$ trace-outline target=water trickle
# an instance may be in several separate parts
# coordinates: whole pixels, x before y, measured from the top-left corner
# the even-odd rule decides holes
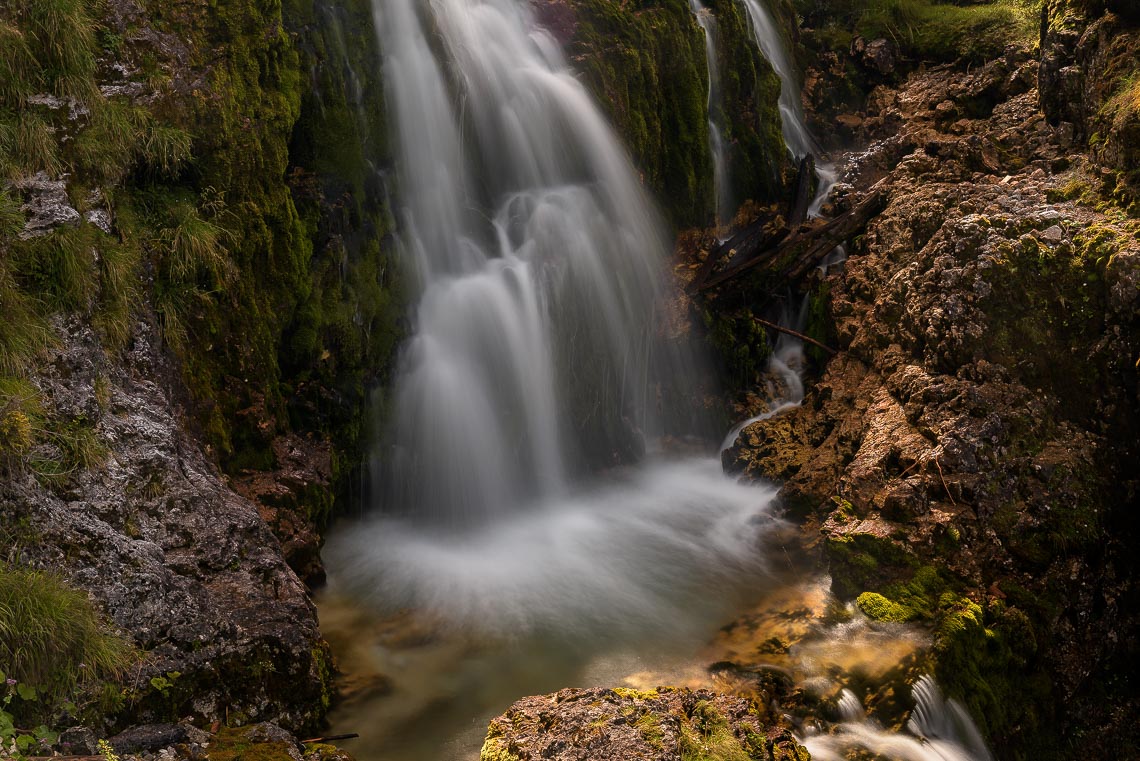
[[[698,0],[689,0],[690,8],[703,32],[705,39],[708,82],[708,97],[706,107],[708,116],[709,148],[713,162],[715,201],[715,227],[727,224],[731,219],[733,204],[729,174],[727,150],[724,140],[724,112],[720,78],[718,50],[718,30],[716,16]]]
[[[741,422],[732,428],[721,443],[721,452],[732,446],[742,431],[754,423],[771,418],[801,404],[805,395],[803,372],[805,368],[805,356],[803,340],[785,333],[779,333],[776,344],[768,361],[767,406],[762,412]],[[795,300],[799,303],[794,310],[785,306],[780,315],[779,324],[800,333],[806,328],[809,302],[807,298],[801,297]]]
[[[779,28],[762,0],[742,0],[752,24],[755,39],[761,51],[772,67],[781,83],[779,102],[782,131],[786,146],[795,159],[799,159],[808,155],[819,156],[821,151],[808,127],[802,104],[799,78],[791,53]],[[809,217],[815,218],[821,214],[822,208],[838,180],[838,172],[833,165],[816,161],[817,190],[808,212]]]

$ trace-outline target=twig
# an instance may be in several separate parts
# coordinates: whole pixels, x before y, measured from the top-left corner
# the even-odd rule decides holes
[[[939,458],[935,458],[934,461],[939,472],[941,482],[952,504],[956,506],[957,504],[946,483],[940,463]]]
[[[359,738],[359,733],[347,733],[314,738],[313,739],[301,740],[302,744],[323,743],[341,740]]]
[[[793,330],[769,321],[759,318],[754,317],[753,320],[760,324],[780,332],[810,343],[816,346],[831,355],[836,355],[838,352],[815,339]]]

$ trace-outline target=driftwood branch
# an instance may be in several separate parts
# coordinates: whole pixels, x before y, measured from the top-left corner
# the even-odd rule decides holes
[[[783,228],[774,230],[769,227],[772,217],[763,217],[739,231],[729,239],[712,248],[689,285],[690,293],[702,290],[718,264],[728,256],[727,270],[732,270],[752,261],[759,254],[774,247],[783,241],[795,238],[800,228],[805,222],[812,198],[812,185],[815,175],[815,160],[809,155],[801,159],[792,197]]]
[[[754,322],[777,331],[791,336],[811,344],[831,355],[836,355],[838,352],[815,339],[786,327],[777,324],[763,319],[753,317]]]
[[[323,743],[349,739],[354,739],[359,737],[359,733],[345,733],[347,734],[330,735],[301,741],[302,744]]]

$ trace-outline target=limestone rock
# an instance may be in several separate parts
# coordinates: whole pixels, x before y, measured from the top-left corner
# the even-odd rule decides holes
[[[44,172],[40,172],[33,176],[22,178],[13,182],[14,187],[22,193],[25,200],[22,210],[29,216],[19,237],[25,240],[45,235],[62,226],[78,226],[81,220],[79,212],[72,206],[68,196],[66,182],[62,179],[53,179]]]

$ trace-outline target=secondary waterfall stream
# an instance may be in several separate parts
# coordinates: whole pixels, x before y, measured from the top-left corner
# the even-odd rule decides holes
[[[715,201],[715,227],[730,223],[733,212],[727,148],[724,138],[724,115],[720,76],[716,17],[698,0],[689,0],[689,5],[705,37],[708,84],[708,95],[706,107],[708,117],[709,149],[713,164]]]
[[[325,552],[332,598],[348,602],[324,608],[322,618],[331,640],[345,631],[342,651],[361,646],[360,663],[345,670],[377,675],[359,690],[376,697],[388,717],[362,716],[349,730],[380,729],[357,757],[403,761],[474,757],[488,719],[518,697],[571,684],[616,683],[632,672],[686,662],[729,616],[754,600],[793,564],[786,553],[767,552],[783,524],[771,515],[776,488],[728,479],[715,456],[669,455],[656,444],[664,430],[670,389],[686,388],[701,362],[658,339],[667,243],[662,225],[622,147],[566,63],[554,39],[537,26],[524,0],[373,0],[399,154],[400,242],[421,291],[395,385],[392,420],[372,473],[378,510],[331,535]],[[790,346],[777,355],[790,379],[799,382]],[[368,628],[385,633],[375,641],[361,633]]]

